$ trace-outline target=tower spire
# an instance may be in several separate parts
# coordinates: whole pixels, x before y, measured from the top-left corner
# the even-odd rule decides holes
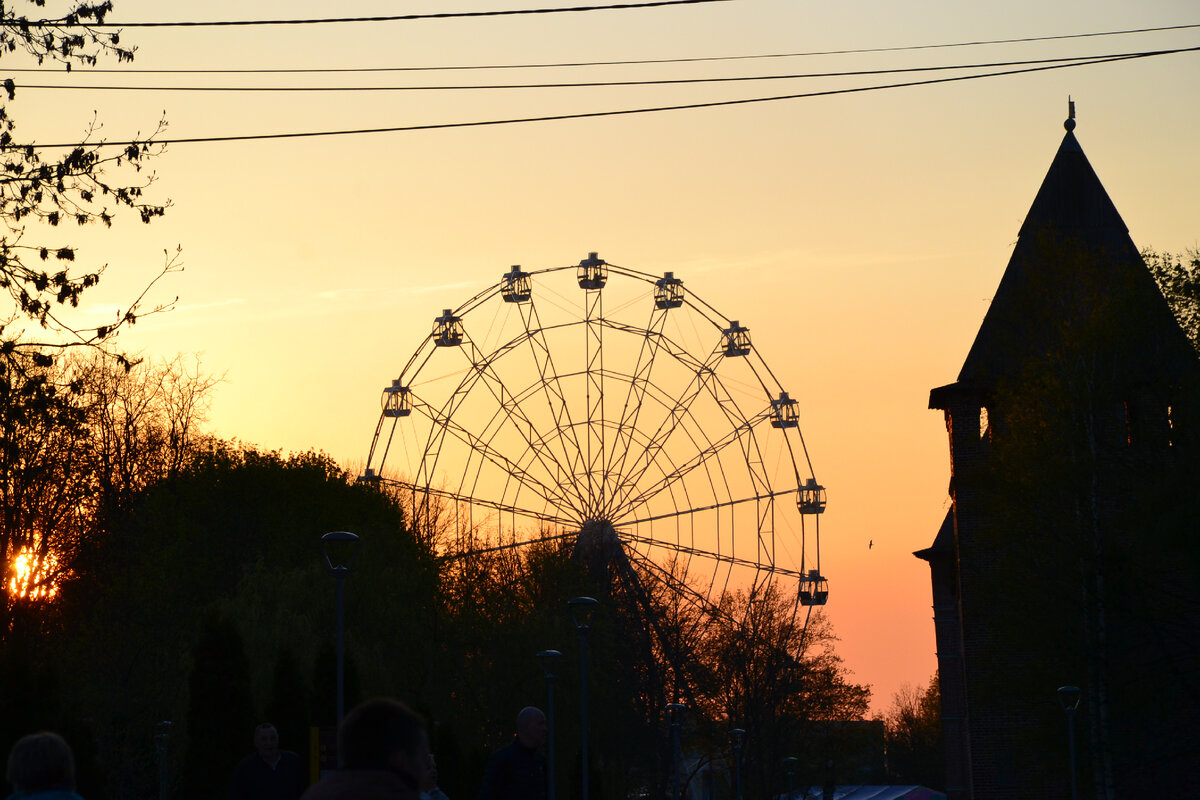
[[[1064,123],[1064,128],[1069,132],[1073,131],[1076,126],[1075,117],[1075,104],[1069,94],[1068,99],[1068,118]]]

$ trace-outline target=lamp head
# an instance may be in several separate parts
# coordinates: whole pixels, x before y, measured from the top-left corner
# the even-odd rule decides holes
[[[746,732],[744,729],[736,728],[729,731],[728,734],[730,743],[734,750],[740,752],[745,742]]]
[[[328,572],[337,576],[343,576],[349,573],[353,566],[357,554],[359,538],[356,534],[343,531],[336,531],[324,534],[321,538],[322,550],[325,558]]]
[[[782,765],[785,772],[788,776],[794,776],[798,768],[798,759],[795,757],[788,757],[783,760]]]
[[[568,605],[571,613],[572,619],[578,631],[584,633],[590,630],[590,623],[595,610],[598,605],[598,601],[590,597],[578,597],[568,601]]]
[[[536,654],[542,668],[544,676],[547,680],[553,680],[556,675],[557,664],[562,655],[560,651],[551,649],[541,651]]]
[[[1065,711],[1072,712],[1076,710],[1080,701],[1081,691],[1078,686],[1066,685],[1058,688],[1057,694],[1060,704]]]

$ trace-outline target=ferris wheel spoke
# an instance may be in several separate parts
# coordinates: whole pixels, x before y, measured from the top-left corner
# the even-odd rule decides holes
[[[552,542],[565,540],[578,536],[578,531],[571,530],[563,533],[540,536],[537,538],[513,541],[502,544],[479,548],[472,548],[444,554],[438,557],[440,561],[449,562],[481,555],[519,549]]]
[[[659,603],[634,564],[626,555],[616,563],[617,576],[636,607],[640,610],[642,619],[647,623],[639,632],[645,637],[650,648],[656,643],[674,677],[675,688],[682,690],[689,704],[695,705],[690,686],[690,672],[687,667],[688,660],[681,653],[676,641],[678,637],[670,635],[664,626],[660,614]],[[665,681],[659,680],[665,695]]]
[[[652,559],[639,554],[631,554],[630,559],[646,570],[658,575],[660,580],[673,588],[676,593],[689,599],[692,606],[700,612],[701,616],[695,627],[704,627],[706,619],[714,619],[728,623],[739,624],[721,607],[720,600],[727,588],[727,581],[716,593],[716,599],[711,596],[715,593],[710,589],[707,594],[688,584],[686,577],[673,574],[667,567]]]
[[[627,458],[633,444],[634,433],[649,386],[656,355],[662,340],[661,333],[666,321],[667,309],[656,306],[651,311],[650,322],[640,339],[639,352],[632,374],[628,376],[626,397],[616,432],[613,463],[605,465],[605,479],[618,479],[622,475]],[[617,493],[615,489],[608,494],[613,497]]]
[[[585,336],[585,408],[587,413],[585,463],[587,482],[586,512],[589,517],[597,517],[604,502],[604,491],[606,483],[603,473],[605,462],[605,430],[603,325],[603,292],[598,288],[586,289],[584,326]]]
[[[433,487],[418,485],[395,479],[384,479],[383,483],[417,495],[425,495],[466,505],[477,506],[520,517],[560,525],[571,525],[574,521],[553,514],[520,507],[515,505],[484,499]]]
[[[560,487],[573,485],[568,479],[567,466],[551,457],[548,462],[546,450],[547,435],[541,431],[516,400],[516,396],[493,367],[497,357],[495,353],[489,356],[482,353],[471,339],[464,337],[464,351],[471,363],[471,367],[478,380],[489,392],[497,404],[505,413],[505,419],[510,429],[514,430],[524,441],[534,459],[555,484]],[[555,490],[554,495],[561,497],[561,493]],[[525,337],[517,337],[523,341]]]
[[[758,571],[764,570],[764,565],[761,560],[752,559],[710,551],[705,549],[670,542],[625,531],[618,531],[618,535],[621,540],[638,543],[647,547],[664,549],[677,553],[690,556],[699,556],[719,563],[753,568]],[[766,570],[766,572],[796,578],[803,577],[799,571],[775,565]]]
[[[692,451],[701,452],[712,448],[715,444],[709,437],[705,426],[694,415],[690,408],[685,408],[676,427],[688,438]],[[615,496],[606,510],[606,518],[615,520],[631,508],[628,501],[630,493],[636,492],[636,486],[642,482],[642,473],[635,480],[623,475],[625,490]],[[674,408],[676,400],[651,382],[642,398],[644,406],[647,399],[652,399],[664,408]],[[715,476],[705,465],[705,469],[709,474],[709,489],[715,495],[722,488],[728,495],[730,488],[725,471],[718,466]],[[647,466],[654,467],[660,459],[668,462],[662,472],[670,474],[677,471],[676,463],[667,455],[666,448],[661,448]],[[629,445],[642,448],[641,452],[653,445],[653,440],[647,440],[638,436],[636,430],[631,429]]]
[[[614,523],[623,526],[629,526],[643,524],[716,510],[752,502],[758,502],[777,497],[796,494],[794,489],[787,489],[715,503],[699,507],[681,509],[667,513],[646,517],[629,519],[625,517]]]
[[[730,424],[736,426],[746,421],[744,416],[732,415],[721,401],[722,394],[716,377],[715,367],[724,356],[723,350],[716,349],[702,362],[666,334],[643,331],[639,336],[653,336],[658,343],[658,348],[690,371],[693,378],[678,397],[668,397],[668,411],[657,429],[649,438],[649,442],[636,460],[629,474],[624,476],[624,490],[619,498],[610,505],[614,507],[626,507],[629,496],[641,483],[646,472],[653,468],[671,437],[680,429],[687,429],[680,423],[691,417],[691,406],[706,390],[717,402]],[[631,332],[641,330],[610,322],[610,327]],[[703,431],[705,426],[697,425],[698,430]]]
[[[520,348],[526,341],[536,338],[541,339],[543,346],[546,331],[571,326],[567,325],[555,325],[532,329],[525,323],[525,330],[519,335],[500,345],[490,353],[483,355],[464,330],[460,331],[461,341],[471,353],[467,357],[471,365],[443,407],[442,417],[451,418],[473,389],[482,382],[497,403],[494,417],[509,422],[521,416],[526,425],[525,429],[514,423],[515,428],[525,440],[530,452],[537,454],[541,465],[560,489],[565,487],[578,497],[576,501],[569,500],[561,491],[556,493],[563,503],[579,509],[584,505],[583,496],[575,485],[571,455],[562,460],[552,457],[548,465],[542,453],[547,442],[561,437],[562,428],[551,424],[549,434],[540,432],[520,407],[520,396],[510,392],[496,373],[494,365],[504,357]],[[436,442],[431,439],[433,446],[426,450],[437,453]],[[435,431],[434,437],[444,437],[445,431]],[[526,434],[526,430],[537,433],[533,438]],[[432,467],[436,468],[437,456],[434,454]],[[500,393],[495,392],[498,384]]]
[[[546,339],[546,331],[542,328],[535,302],[531,297],[529,302],[520,304],[522,321],[552,423],[552,429],[556,434],[562,453],[562,464],[571,476],[579,473],[584,450],[572,418],[566,392],[553,358],[553,353]],[[570,442],[563,434],[569,432]]]
[[[769,414],[762,414],[752,419],[730,431],[724,438],[697,452],[691,459],[668,471],[656,482],[647,486],[632,489],[624,497],[621,507],[622,511],[629,511],[645,505],[662,492],[669,489],[694,471],[735,445],[742,445],[745,453],[743,439],[752,433],[755,426],[769,419]],[[654,456],[655,461],[660,457],[657,451]],[[663,448],[659,446],[657,450],[661,452]]]
[[[475,452],[482,458],[515,479],[522,485],[538,494],[547,503],[553,505],[566,505],[566,498],[555,488],[548,486],[518,464],[493,448],[489,440],[476,436],[453,420],[449,415],[436,410],[431,406],[418,400],[413,405],[413,410],[420,412],[434,424],[441,433],[442,437],[449,435]],[[416,476],[419,483],[426,485],[433,483],[433,469],[424,469]]]
[[[647,443],[624,480],[624,490],[614,505],[620,508],[626,507],[630,495],[636,491],[644,476],[654,465],[671,437],[681,426],[682,421],[689,416],[691,403],[704,392],[704,385],[712,376],[711,367],[696,371],[688,385],[667,409],[665,416],[655,431],[649,437]]]

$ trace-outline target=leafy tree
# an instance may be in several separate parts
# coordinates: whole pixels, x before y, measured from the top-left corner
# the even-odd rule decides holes
[[[19,602],[43,607],[56,592],[58,583],[68,573],[71,560],[91,535],[94,485],[88,464],[88,404],[80,392],[66,395],[53,402],[45,399],[46,386],[64,377],[62,367],[37,367],[8,381],[0,380],[0,563],[5,566],[0,594],[0,642],[8,637]]]
[[[79,458],[79,448],[89,443],[87,412],[91,409],[76,364],[60,363],[59,355],[80,344],[106,351],[125,369],[133,362],[110,348],[118,329],[138,320],[150,287],[163,275],[178,268],[178,256],[168,256],[162,271],[129,305],[100,327],[85,325],[71,310],[77,308],[84,292],[99,283],[104,266],[76,269],[78,251],[53,230],[66,223],[111,225],[121,212],[137,214],[145,223],[161,215],[167,206],[147,200],[146,190],[155,178],[143,165],[161,150],[152,143],[162,124],[149,137],[118,150],[105,149],[94,118],[77,145],[60,152],[15,139],[16,123],[9,109],[19,86],[9,77],[0,96],[0,286],[11,302],[0,310],[0,425],[4,430],[0,467],[4,509],[0,530],[0,575],[4,578],[0,601],[0,641],[11,625],[13,592],[27,596],[50,591],[91,531],[90,523],[99,489],[85,475],[94,466]],[[16,0],[0,5],[0,58],[24,58],[43,63],[94,65],[103,55],[132,61],[133,49],[120,44],[119,35],[96,28],[113,8],[111,3],[70,2],[60,12],[45,12],[45,0]],[[21,9],[34,10],[32,18]]]
[[[65,350],[82,345],[107,350],[121,326],[133,324],[143,312],[147,289],[105,324],[92,328],[72,313],[84,292],[100,281],[103,265],[77,271],[78,253],[55,229],[66,223],[111,225],[120,212],[133,212],[146,223],[161,215],[168,205],[152,203],[144,193],[155,177],[143,169],[147,160],[162,150],[150,142],[162,125],[146,139],[120,150],[104,149],[93,119],[77,145],[61,153],[18,141],[10,104],[17,97],[18,84],[8,77],[0,101],[0,285],[11,304],[0,308],[0,423],[5,433],[0,450],[0,477],[5,495],[0,542],[0,565],[5,578],[0,637],[11,627],[13,579],[25,596],[45,590],[65,572],[76,548],[86,537],[98,487],[84,475],[92,465],[77,463],[78,449],[89,441],[87,413],[92,398],[85,397],[77,365],[57,362]],[[95,28],[112,10],[112,2],[68,2],[60,12],[47,12],[45,0],[14,0],[0,5],[0,58],[55,62],[70,70],[72,65],[93,65],[106,54],[120,61],[132,61],[133,49],[121,45],[119,34]],[[152,282],[178,267],[178,253]],[[133,364],[125,355],[112,354],[123,368]]]
[[[32,619],[49,620],[52,609],[48,601],[57,596],[60,585],[99,557],[94,548],[113,514],[127,506],[132,494],[180,469],[194,451],[213,381],[179,358],[171,362],[124,364],[94,350],[22,372],[0,384],[0,562],[8,567],[0,594],[0,642],[10,628],[19,603],[25,605]],[[47,397],[54,386],[67,386],[69,390]]]
[[[887,765],[890,781],[899,784],[917,784],[935,788],[944,785],[945,767],[941,736],[940,695],[938,676],[934,674],[924,689],[905,684],[894,694],[892,705],[884,716],[887,740]]]
[[[229,777],[239,760],[249,752],[255,721],[250,685],[250,670],[241,635],[231,619],[215,616],[207,619],[195,648],[188,684],[187,745],[183,769],[183,797],[207,800],[223,797],[228,790]]]
[[[864,718],[870,702],[870,688],[850,682],[848,671],[834,649],[836,639],[829,621],[817,610],[810,615],[773,582],[765,590],[731,593],[724,598],[723,613],[710,626],[699,651],[705,655],[707,674],[700,692],[708,719],[724,722],[715,742],[719,747],[725,727],[740,727],[748,732],[743,777],[753,793],[763,794],[783,785],[782,760],[797,753],[812,754],[827,746],[832,727]]]
[[[43,346],[103,345],[125,324],[133,324],[142,312],[145,292],[101,327],[82,327],[64,313],[78,306],[82,293],[97,284],[105,267],[73,272],[78,255],[74,247],[60,240],[33,241],[29,223],[56,228],[65,223],[111,225],[121,211],[133,212],[145,223],[163,214],[169,203],[152,203],[145,194],[155,175],[144,170],[146,161],[163,150],[152,142],[166,124],[160,121],[156,129],[121,149],[104,148],[95,118],[85,129],[78,145],[57,156],[33,143],[20,143],[14,136],[16,125],[8,107],[20,87],[11,77],[4,81],[0,110],[0,282],[12,301],[11,313],[0,317],[0,377],[34,366],[46,366],[52,357]],[[58,14],[44,12],[45,0],[14,0],[0,6],[0,57],[23,54],[40,64],[50,61],[70,69],[73,64],[95,65],[102,56],[114,56],[119,63],[133,60],[134,49],[121,44],[119,34],[88,26],[103,22],[112,9],[112,3],[69,2]],[[41,330],[46,339],[26,335],[27,324]],[[177,262],[168,257],[163,274],[177,268]],[[22,6],[37,9],[34,18],[20,12]]]
[[[1150,248],[1143,248],[1142,253],[1143,258],[1166,298],[1180,324],[1195,347],[1200,351],[1200,249],[1188,249],[1182,254],[1157,252]]]
[[[208,440],[178,471],[134,492],[128,509],[110,521],[95,560],[63,589],[62,631],[47,644],[57,649],[53,658],[81,677],[70,686],[68,703],[97,720],[98,743],[106,761],[114,766],[114,791],[139,794],[152,773],[149,737],[125,739],[116,720],[126,717],[129,730],[150,731],[163,718],[176,722],[172,748],[189,747],[189,693],[180,677],[189,673],[206,618],[213,616],[229,621],[239,635],[248,665],[249,709],[253,717],[268,711],[278,726],[292,730],[293,746],[305,748],[307,739],[295,742],[296,733],[318,722],[309,707],[309,688],[322,681],[332,699],[333,678],[326,678],[320,652],[334,643],[333,582],[324,570],[319,537],[329,530],[348,529],[362,536],[360,557],[346,584],[347,654],[352,676],[358,673],[363,696],[392,695],[412,700],[426,693],[417,677],[430,670],[429,641],[422,609],[434,596],[429,558],[403,529],[403,517],[392,499],[353,481],[327,457],[313,452],[286,456]],[[237,737],[238,748],[246,748],[246,731]],[[291,674],[276,675],[280,664]]]
[[[265,706],[262,721],[272,723],[279,733],[280,745],[283,749],[294,751],[306,758],[309,733],[308,693],[304,685],[300,666],[295,653],[291,648],[286,646],[279,649],[274,668],[269,699]]]

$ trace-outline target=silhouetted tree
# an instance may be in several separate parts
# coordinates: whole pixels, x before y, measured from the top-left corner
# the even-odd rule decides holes
[[[98,137],[98,123],[93,119],[74,148],[48,148],[18,141],[9,107],[18,89],[15,79],[7,78],[0,99],[0,286],[9,301],[0,304],[0,413],[3,429],[0,484],[9,482],[0,537],[0,567],[8,587],[15,566],[39,580],[62,567],[62,557],[71,555],[64,535],[63,552],[55,552],[46,531],[87,528],[69,517],[87,514],[94,494],[84,481],[63,480],[56,484],[41,479],[50,459],[72,460],[82,435],[82,390],[76,368],[58,363],[63,353],[81,345],[109,352],[123,368],[132,361],[111,349],[112,339],[122,327],[166,306],[144,307],[147,291],[162,275],[178,267],[169,254],[162,271],[141,294],[99,327],[72,314],[84,292],[99,283],[103,265],[77,271],[77,250],[61,237],[46,230],[66,223],[111,225],[122,212],[137,214],[145,223],[163,214],[166,205],[147,201],[145,191],[154,178],[142,165],[161,149],[151,143],[163,123],[146,138],[122,148],[104,148]],[[133,49],[121,44],[118,33],[88,26],[103,22],[113,3],[70,2],[47,12],[45,0],[18,0],[0,5],[0,58],[31,58],[39,63],[94,65],[102,55],[132,61]],[[11,608],[6,591],[0,637],[7,630]],[[32,464],[33,481],[24,474],[26,464]],[[18,510],[24,501],[29,500],[29,511]],[[33,11],[32,19],[20,9]]]
[[[213,800],[226,794],[233,768],[250,750],[255,721],[250,688],[250,672],[241,636],[235,624],[229,618],[211,617],[205,624],[193,653],[193,662],[188,682],[187,744],[183,770],[183,793],[186,798]]]
[[[8,103],[14,99],[20,85],[13,78],[5,79],[0,97],[0,158],[5,164],[0,186],[0,285],[12,299],[11,312],[1,313],[0,342],[0,381],[28,368],[48,366],[54,356],[40,345],[105,344],[123,325],[134,323],[143,310],[144,293],[100,327],[82,327],[67,314],[78,305],[81,295],[99,282],[104,267],[74,272],[77,250],[66,242],[31,241],[30,223],[54,227],[66,223],[111,225],[121,211],[133,212],[145,223],[163,214],[167,204],[148,202],[145,192],[155,176],[143,170],[145,162],[163,149],[152,142],[165,126],[163,121],[145,137],[134,135],[135,142],[120,148],[103,147],[95,118],[84,129],[77,146],[52,150],[15,139],[15,121],[8,111]],[[40,64],[51,60],[69,70],[72,65],[94,66],[102,56],[115,57],[119,63],[133,60],[134,49],[120,42],[119,32],[87,26],[103,22],[114,6],[110,3],[68,2],[57,13],[45,10],[46,0],[16,0],[0,6],[0,57],[14,58],[21,53]],[[27,7],[35,13],[32,19],[20,10]],[[164,273],[175,267],[169,256]]]
[[[263,721],[274,724],[279,734],[281,748],[297,752],[304,761],[308,762],[310,716],[308,708],[309,698],[300,671],[296,655],[290,647],[284,646],[278,652],[272,679],[270,698],[265,706]]]
[[[179,359],[165,363],[140,363],[129,367],[98,352],[75,354],[50,366],[33,368],[0,382],[0,563],[6,566],[0,592],[0,643],[10,627],[16,604],[39,608],[34,617],[46,623],[61,610],[63,582],[92,568],[89,563],[100,557],[94,548],[115,515],[128,506],[133,494],[179,470],[193,452],[213,381]],[[64,393],[54,387],[68,385]]]
[[[1173,254],[1165,252],[1157,252],[1150,248],[1143,248],[1142,253],[1143,258],[1171,307],[1177,319],[1196,349],[1200,351],[1200,249],[1188,249],[1182,254]]]
[[[884,716],[887,741],[887,764],[889,779],[896,784],[917,784],[935,788],[943,787],[945,778],[945,765],[941,737],[939,677],[935,674],[923,689],[906,684],[894,694],[892,705]]]
[[[248,661],[253,724],[269,703],[301,710],[303,718],[273,720],[283,733],[315,722],[308,713],[317,653],[332,648],[334,637],[334,583],[324,569],[319,537],[328,530],[348,529],[363,536],[362,554],[346,586],[347,645],[353,670],[356,666],[366,695],[391,694],[414,700],[425,691],[411,676],[433,671],[423,607],[437,598],[431,560],[406,533],[394,500],[364,485],[356,484],[326,456],[310,453],[285,456],[207,440],[199,452],[177,472],[133,494],[129,510],[112,521],[87,571],[64,587],[62,634],[53,638],[54,657],[79,677],[71,684],[69,703],[97,720],[97,738],[105,761],[130,774],[114,776],[113,792],[136,793],[139,775],[153,775],[153,753],[148,750],[155,723],[166,718],[177,721],[175,742],[182,744],[189,699],[186,684],[177,677],[188,673],[191,652],[207,617],[214,614],[233,622],[241,636]],[[238,735],[237,750],[247,752],[252,726]],[[127,737],[113,724],[119,715],[127,719]],[[333,679],[330,671],[328,695],[332,704]],[[286,745],[305,749],[305,739]]]
[[[707,718],[724,721],[713,742],[714,750],[724,746],[724,729],[738,727],[748,731],[742,778],[760,795],[782,785],[782,759],[797,753],[812,753],[829,738],[829,724],[863,720],[870,702],[870,687],[851,683],[847,669],[833,647],[837,639],[828,620],[817,609],[811,614],[772,582],[765,590],[731,593],[724,598],[725,614],[711,622],[701,647],[707,669],[700,692]]]

